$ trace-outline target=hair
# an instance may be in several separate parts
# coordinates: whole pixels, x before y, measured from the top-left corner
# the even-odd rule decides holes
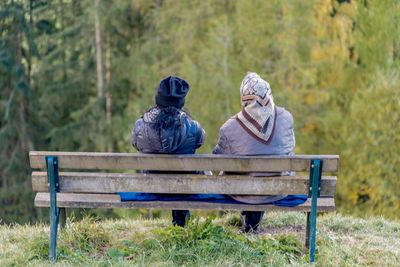
[[[146,113],[155,108],[157,108],[161,110],[164,109],[175,108],[173,109],[181,110],[188,115],[189,118],[193,118],[192,117],[189,110],[187,109],[189,108],[184,107],[180,109],[172,106],[165,107],[167,106],[162,106],[155,104],[155,105],[149,108],[142,113],[142,114]]]

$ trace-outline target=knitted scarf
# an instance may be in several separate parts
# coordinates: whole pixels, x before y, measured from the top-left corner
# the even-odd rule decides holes
[[[240,93],[241,94],[242,110],[235,116],[240,125],[251,135],[262,143],[267,144],[271,141],[274,132],[276,117],[276,110],[271,90],[269,83],[263,80],[258,74],[249,72],[244,78],[241,84]]]

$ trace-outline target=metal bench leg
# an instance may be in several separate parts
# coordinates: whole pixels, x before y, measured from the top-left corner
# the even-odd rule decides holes
[[[306,242],[309,246],[309,250],[310,262],[315,262],[316,235],[317,211],[317,200],[319,196],[320,192],[320,184],[322,171],[322,167],[323,161],[321,160],[311,160],[310,169],[310,185],[309,198],[311,195],[311,212],[307,214],[307,225]]]
[[[50,240],[49,255],[49,259],[53,264],[56,260],[56,254],[57,234],[59,219],[59,214],[60,212],[57,206],[57,192],[59,192],[59,185],[58,166],[58,162],[57,157],[51,156],[47,156],[46,158],[47,174],[49,182],[50,200]]]

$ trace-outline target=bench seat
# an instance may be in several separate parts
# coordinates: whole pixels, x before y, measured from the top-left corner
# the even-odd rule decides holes
[[[305,203],[295,207],[280,207],[272,205],[258,205],[236,204],[215,203],[191,201],[133,201],[121,202],[119,194],[89,194],[67,193],[57,193],[57,206],[65,208],[132,208],[161,209],[192,210],[196,209],[215,210],[237,210],[260,211],[297,211],[306,212],[311,210],[311,197]],[[335,205],[334,198],[319,198],[317,203],[318,207],[318,212],[331,212],[335,210]],[[35,207],[50,207],[50,193],[37,193],[35,200]]]

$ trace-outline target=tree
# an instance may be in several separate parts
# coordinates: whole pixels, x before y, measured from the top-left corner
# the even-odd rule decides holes
[[[26,15],[31,13],[33,7],[31,1],[28,6],[20,2],[9,1],[0,3],[0,43],[0,139],[0,201],[1,205],[0,216],[5,223],[17,220],[29,220],[35,215],[32,205],[32,193],[28,190],[21,190],[21,188],[30,188],[30,182],[26,178],[29,173],[29,164],[26,151],[35,147],[30,132],[34,131],[33,123],[34,119],[32,97],[34,93],[30,84],[33,57],[36,53],[36,47],[33,39],[32,28],[32,17]]]

